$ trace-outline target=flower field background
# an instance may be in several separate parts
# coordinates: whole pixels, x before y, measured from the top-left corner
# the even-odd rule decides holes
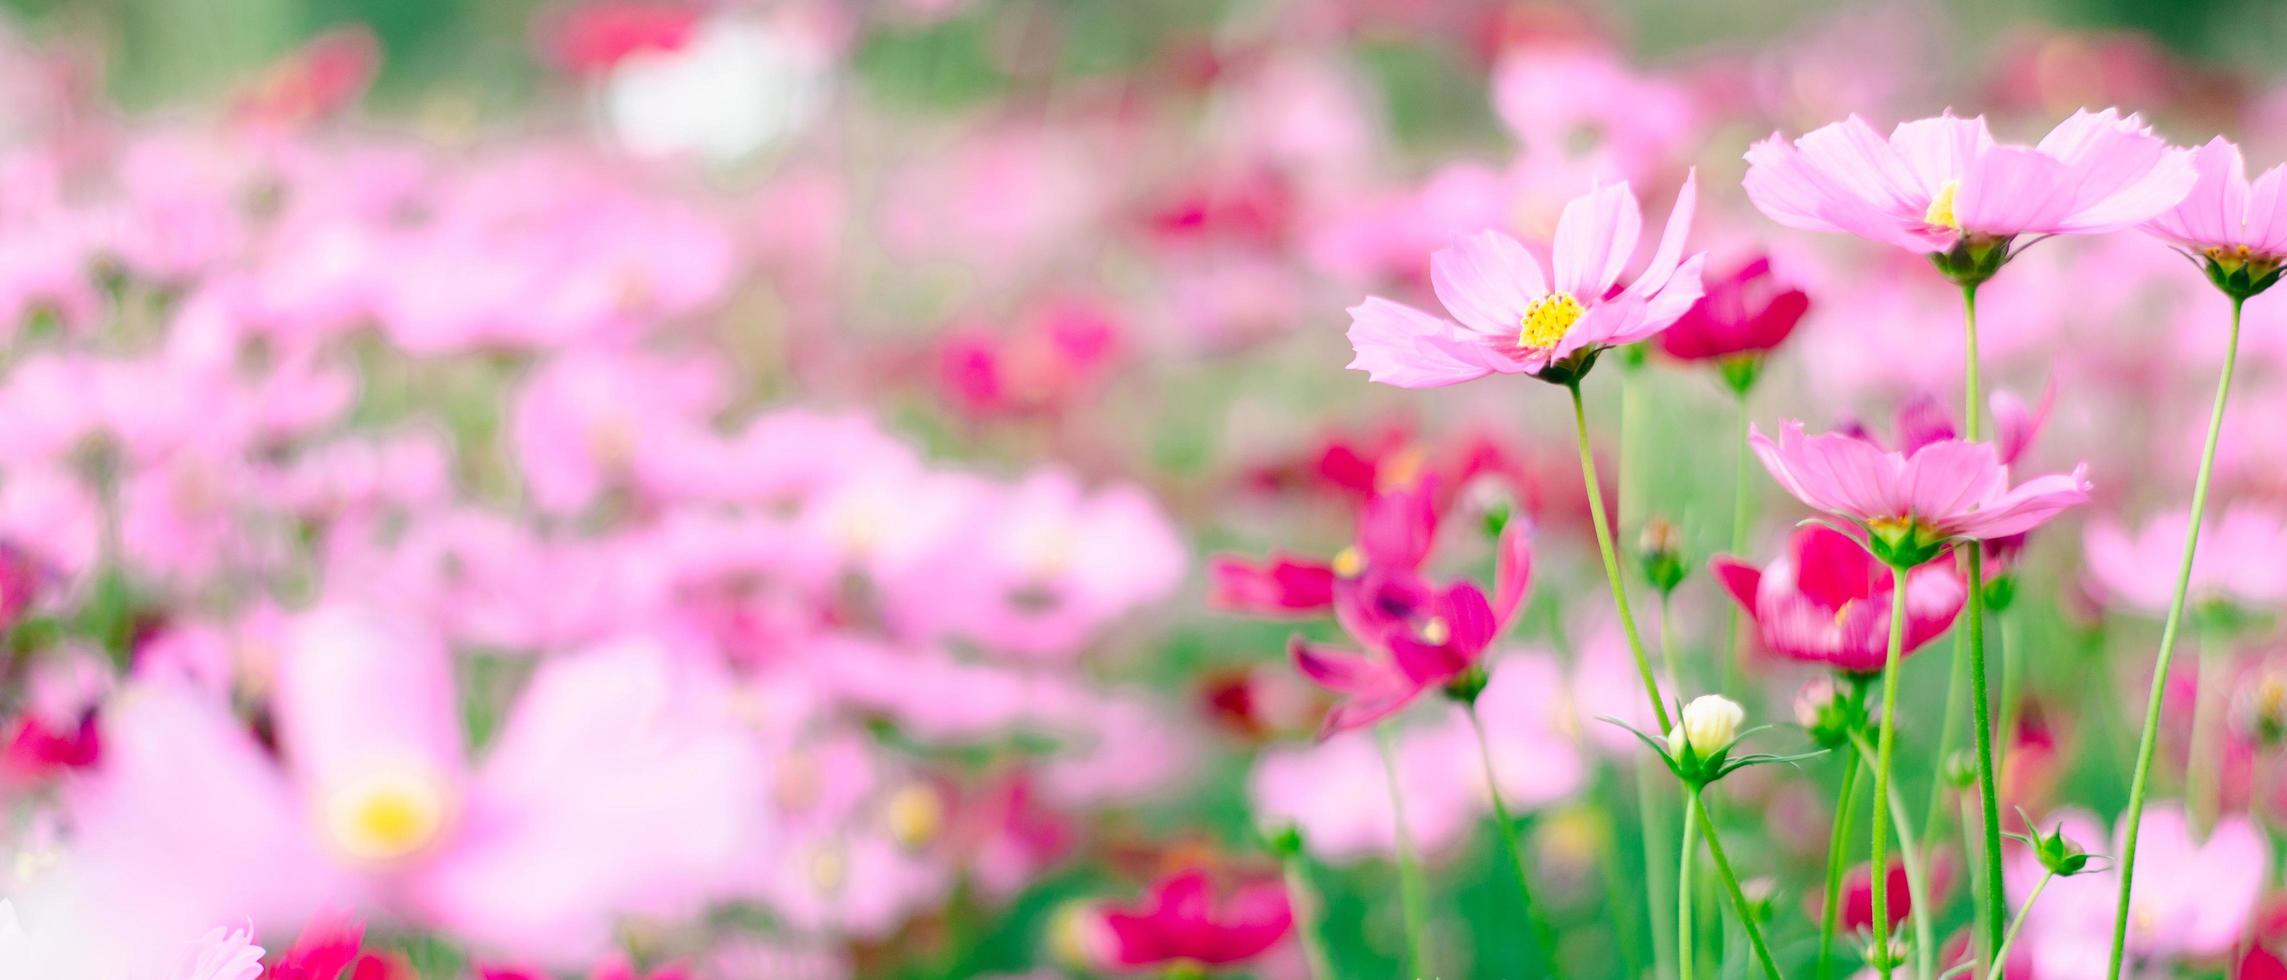
[[[984,977],[2271,978],[2287,976],[2287,647],[2287,290],[2287,92],[2268,4],[1584,4],[1375,0],[730,0],[14,2],[0,33],[0,980],[797,980]]]

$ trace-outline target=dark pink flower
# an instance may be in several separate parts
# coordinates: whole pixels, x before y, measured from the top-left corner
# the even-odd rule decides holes
[[[1163,879],[1154,886],[1146,904],[1131,908],[1107,908],[1099,914],[1112,939],[1112,959],[1120,966],[1138,967],[1187,960],[1213,967],[1241,963],[1263,953],[1285,937],[1293,925],[1292,909],[1282,882],[1269,880],[1244,883],[1219,897],[1205,869],[1192,868]]]
[[[1786,339],[1810,307],[1808,295],[1773,274],[1769,257],[1758,255],[1724,275],[1703,278],[1705,295],[1658,338],[1662,350],[1670,356],[1686,362],[1768,352]]]
[[[1474,583],[1460,582],[1438,588],[1413,571],[1371,566],[1355,578],[1345,578],[1336,583],[1335,612],[1345,629],[1368,652],[1352,653],[1322,649],[1298,637],[1290,642],[1290,652],[1303,675],[1342,696],[1324,721],[1323,736],[1369,725],[1402,709],[1423,691],[1456,680],[1473,667],[1514,616],[1529,584],[1532,553],[1523,529],[1514,527],[1500,541],[1494,595],[1490,600]]]
[[[1753,621],[1763,646],[1780,656],[1850,672],[1879,672],[1886,658],[1893,584],[1891,574],[1862,544],[1830,528],[1814,525],[1796,531],[1784,552],[1761,569],[1731,556],[1718,556],[1709,565],[1721,584]],[[1951,561],[1938,560],[1914,568],[1907,580],[1908,621],[1902,654],[1910,654],[1948,629],[1966,600],[1966,586]]]

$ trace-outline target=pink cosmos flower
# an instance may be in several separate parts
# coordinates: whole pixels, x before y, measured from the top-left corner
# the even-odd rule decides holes
[[[1499,231],[1487,230],[1466,236],[1432,256],[1432,283],[1438,298],[1457,322],[1375,296],[1351,309],[1350,339],[1357,355],[1349,367],[1367,371],[1371,380],[1408,388],[1442,387],[1495,374],[1541,375],[1553,367],[1574,376],[1597,351],[1649,338],[1668,327],[1700,297],[1703,254],[1683,259],[1684,242],[1695,206],[1695,178],[1686,178],[1657,249],[1631,285],[1614,291],[1637,246],[1642,222],[1636,199],[1626,183],[1599,187],[1565,205],[1551,248],[1550,277],[1529,248]]]
[[[2231,250],[2243,257],[2254,255],[2278,260],[2287,257],[2287,197],[2281,197],[2282,184],[2287,181],[2287,166],[2274,166],[2250,182],[2239,146],[2219,136],[2192,151],[2191,162],[2197,179],[2180,203],[2150,219],[2144,227],[2147,232],[2193,252],[2212,256],[2214,251]]]
[[[1730,556],[1718,556],[1709,563],[1719,582],[1753,620],[1764,647],[1784,657],[1849,672],[1879,672],[1887,655],[1893,576],[1860,543],[1830,528],[1813,525],[1796,531],[1785,552],[1761,569]],[[1910,654],[1948,629],[1966,599],[1966,586],[1951,560],[1936,560],[1912,569],[1907,578],[1908,621],[1902,654]]]
[[[2274,511],[2252,505],[2234,505],[2208,523],[2191,569],[2190,598],[2195,603],[2232,602],[2255,608],[2269,608],[2287,599],[2287,568],[2282,568],[2277,556],[2287,551],[2287,520]],[[2178,508],[2153,517],[2133,534],[2112,518],[2093,523],[2084,534],[2086,575],[2098,598],[2150,615],[2162,615],[2172,602],[2188,521],[2188,511]]]
[[[1776,442],[1752,428],[1749,442],[1772,476],[1790,493],[1810,507],[1854,521],[1870,531],[1877,547],[1890,549],[1895,557],[1922,556],[1949,541],[2000,538],[2030,530],[2064,509],[2086,501],[2089,489],[2083,463],[2070,474],[2046,474],[2011,488],[2009,469],[1993,444],[1948,439],[1927,443],[1907,452],[1886,451],[1865,439],[1838,433],[1804,436],[1800,422],[1789,422]]]
[[[2196,179],[2186,197],[2173,208],[2146,222],[2144,230],[2204,260],[2219,286],[2238,295],[2251,295],[2269,286],[2287,258],[2287,198],[2280,193],[2287,180],[2287,166],[2272,167],[2250,183],[2239,147],[2220,136],[2190,153]]]
[[[264,948],[253,943],[251,928],[228,929],[217,927],[200,938],[193,960],[181,976],[183,980],[255,980],[263,973],[261,960],[265,952]]]
[[[1960,119],[1949,114],[1900,124],[1886,139],[1856,115],[1788,142],[1776,134],[1748,150],[1745,186],[1751,201],[1775,222],[1799,229],[1848,233],[1923,254],[1947,253],[1965,242],[2003,242],[2022,234],[2098,233],[2135,227],[2176,205],[2193,186],[2193,170],[2184,153],[2171,148],[2135,115],[2080,110],[2032,147],[1996,143],[1982,118]]]
[[[1678,360],[1695,361],[1764,353],[1783,343],[1810,308],[1809,296],[1774,273],[1770,257],[1756,254],[1726,274],[1704,281],[1705,295],[1658,338],[1661,351]]]
[[[274,696],[278,748],[268,749],[213,696],[163,678],[137,683],[105,717],[105,761],[74,803],[75,839],[40,898],[42,912],[65,924],[100,921],[128,932],[241,914],[266,927],[301,920],[310,908],[338,907],[441,930],[476,948],[568,966],[584,962],[608,945],[621,915],[685,915],[725,889],[723,866],[758,827],[761,766],[756,749],[730,716],[728,700],[707,675],[638,642],[559,657],[536,671],[480,759],[468,758],[451,669],[442,649],[334,606],[300,621]]]
[[[1099,914],[1112,939],[1112,960],[1123,968],[1184,961],[1220,967],[1251,960],[1285,938],[1293,924],[1292,908],[1282,882],[1273,879],[1242,883],[1220,895],[1206,870],[1197,867],[1180,871],[1155,883],[1144,906],[1107,908]]]
[[[1418,570],[1434,545],[1441,519],[1438,501],[1438,479],[1427,477],[1387,490],[1374,491],[1360,508],[1356,543],[1325,563],[1274,555],[1262,564],[1224,555],[1210,561],[1211,600],[1218,608],[1264,616],[1322,612],[1335,605],[1339,583],[1377,570],[1388,574]]]
[[[1290,653],[1303,674],[1343,698],[1327,715],[1323,736],[1367,726],[1404,708],[1425,690],[1448,683],[1473,667],[1514,617],[1530,582],[1531,552],[1526,533],[1512,529],[1499,542],[1494,594],[1490,601],[1474,583],[1460,582],[1438,589],[1414,572],[1371,568],[1357,578],[1338,581],[1335,605],[1337,616],[1350,636],[1370,650],[1364,655],[1325,650],[1296,636],[1290,643]]]

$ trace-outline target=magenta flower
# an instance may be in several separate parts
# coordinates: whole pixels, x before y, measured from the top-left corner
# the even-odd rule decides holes
[[[2077,112],[2032,147],[1996,143],[1982,118],[1960,119],[1949,114],[1900,124],[1886,139],[1856,115],[1788,142],[1776,134],[1749,149],[1745,187],[1752,202],[1774,221],[1799,229],[1847,233],[1931,256],[1959,255],[1976,265],[1960,270],[1981,281],[2008,259],[2008,241],[2023,234],[2089,234],[2132,228],[2176,206],[2193,186],[2192,166],[2183,151],[2172,149],[2133,114],[2124,117],[2111,110]]]
[[[1775,275],[1769,257],[1757,255],[1727,274],[1704,281],[1705,295],[1658,338],[1661,351],[1679,360],[1698,361],[1761,354],[1775,348],[1789,336],[1810,307],[1808,295]]]
[[[2280,194],[2287,179],[2287,166],[2270,168],[2250,183],[2239,147],[2219,136],[2190,153],[2196,180],[2180,204],[2146,222],[2143,230],[2187,251],[2203,263],[2212,281],[2228,293],[2245,299],[2275,284],[2287,259],[2287,199]]]
[[[1157,882],[1145,905],[1131,909],[1109,908],[1099,914],[1111,938],[1111,959],[1120,966],[1132,967],[1186,961],[1212,966],[1227,966],[1254,958],[1279,943],[1293,927],[1293,912],[1283,884],[1275,879],[1244,883],[1219,898],[1206,870],[1191,867]]]
[[[1811,507],[1853,521],[1868,530],[1878,556],[1891,565],[1909,567],[1921,564],[1951,541],[2000,538],[2028,531],[2066,508],[2086,501],[2089,488],[2083,463],[2070,474],[2046,474],[2011,488],[2009,468],[1993,444],[1948,439],[1921,444],[1909,453],[1886,451],[1865,439],[1838,433],[1804,436],[1800,422],[1789,422],[1776,442],[1752,428],[1749,442],[1774,478],[1796,498]]]
[[[1346,631],[1370,651],[1363,655],[1322,649],[1296,636],[1290,643],[1290,652],[1303,675],[1342,696],[1325,720],[1322,737],[1369,725],[1404,708],[1425,690],[1457,680],[1478,664],[1483,654],[1516,614],[1530,580],[1531,554],[1527,537],[1513,529],[1500,541],[1494,595],[1490,600],[1474,583],[1458,582],[1439,589],[1411,570],[1369,567],[1360,575],[1337,582],[1335,611]]]
[[[1578,379],[1601,349],[1648,339],[1673,323],[1700,297],[1703,254],[1683,259],[1684,241],[1695,206],[1695,178],[1686,178],[1659,244],[1647,264],[1628,287],[1615,289],[1638,244],[1642,220],[1636,199],[1626,183],[1598,187],[1566,204],[1550,250],[1550,276],[1526,246],[1500,232],[1484,229],[1432,255],[1432,286],[1453,321],[1376,296],[1349,310],[1354,320],[1348,334],[1357,355],[1349,368],[1367,371],[1371,380],[1406,388],[1441,387],[1496,374],[1528,374],[1562,382]]]
[[[1853,673],[1877,672],[1884,666],[1889,630],[1893,575],[1857,541],[1830,528],[1814,525],[1796,531],[1784,552],[1761,569],[1731,556],[1717,556],[1709,565],[1721,584],[1752,620],[1762,643],[1769,651],[1791,659]],[[1933,561],[1914,568],[1907,577],[1907,625],[1901,655],[1910,654],[1948,629],[1966,600],[1966,585],[1951,561]]]

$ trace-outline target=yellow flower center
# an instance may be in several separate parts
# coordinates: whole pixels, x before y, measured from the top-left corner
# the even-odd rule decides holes
[[[1451,639],[1451,630],[1448,624],[1441,618],[1432,618],[1425,623],[1421,631],[1421,637],[1424,642],[1434,645],[1441,645]]]
[[[380,862],[402,858],[422,850],[439,837],[447,821],[449,806],[448,792],[441,779],[418,769],[379,771],[345,783],[324,796],[324,822],[333,844],[343,853],[355,859]]]
[[[1925,211],[1924,219],[1928,224],[1960,231],[1960,224],[1954,208],[1959,188],[1959,180],[1944,183]]]
[[[884,817],[890,836],[903,846],[912,849],[922,848],[936,838],[944,826],[945,808],[940,795],[929,786],[917,783],[898,790],[886,801]]]
[[[1364,557],[1357,547],[1346,547],[1335,555],[1331,563],[1332,571],[1338,576],[1344,578],[1352,578],[1362,573],[1365,563]]]
[[[1570,294],[1557,292],[1538,299],[1528,306],[1521,319],[1520,346],[1537,350],[1553,349],[1586,312],[1584,306]]]

